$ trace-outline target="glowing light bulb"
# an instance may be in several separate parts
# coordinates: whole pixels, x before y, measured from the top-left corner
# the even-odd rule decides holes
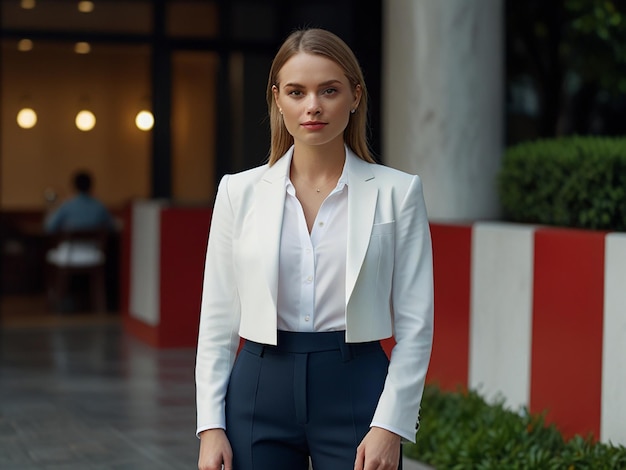
[[[89,13],[93,11],[95,7],[94,2],[92,1],[79,1],[77,7],[80,12],[85,13]]]
[[[154,124],[154,119],[153,114],[149,111],[145,110],[141,110],[136,116],[135,121],[136,126],[141,130],[146,131],[151,130]]]
[[[22,39],[18,42],[17,47],[18,51],[22,52],[26,52],[32,50],[34,45],[32,40],[28,39]]]
[[[87,54],[90,52],[91,48],[90,44],[87,42],[77,42],[74,47],[74,51],[78,54]]]
[[[25,129],[29,129],[35,126],[37,122],[37,115],[35,111],[31,108],[23,108],[18,112],[17,117],[17,122],[20,127]]]
[[[76,126],[79,130],[84,131],[89,131],[95,127],[96,121],[95,115],[91,111],[85,110],[80,110],[76,116],[75,121]]]

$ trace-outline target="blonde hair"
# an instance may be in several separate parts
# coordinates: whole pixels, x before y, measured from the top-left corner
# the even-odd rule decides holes
[[[293,143],[293,138],[287,131],[274,98],[273,86],[279,87],[278,74],[286,62],[293,56],[301,52],[323,56],[341,66],[354,91],[358,84],[363,92],[357,110],[351,115],[347,126],[344,132],[344,140],[347,146],[362,159],[368,162],[374,163],[367,140],[367,92],[362,71],[354,54],[344,41],[331,32],[321,29],[312,28],[295,31],[286,39],[275,56],[270,69],[266,95],[270,120],[271,140],[269,159],[270,166],[280,159]]]

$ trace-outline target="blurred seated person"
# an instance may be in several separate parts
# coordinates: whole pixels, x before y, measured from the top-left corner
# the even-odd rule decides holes
[[[74,196],[63,203],[46,218],[44,225],[45,231],[50,234],[61,234],[71,232],[93,232],[98,231],[107,232],[115,229],[115,221],[103,203],[91,195],[93,183],[91,175],[85,171],[78,171],[73,178]],[[56,265],[75,266],[99,264],[104,262],[104,254],[100,248],[89,242],[76,241],[71,243],[63,242],[58,246],[48,252],[46,258],[48,262]]]

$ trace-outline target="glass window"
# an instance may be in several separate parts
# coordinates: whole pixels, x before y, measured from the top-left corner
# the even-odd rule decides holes
[[[175,51],[172,58],[172,114],[171,119],[172,141],[172,196],[176,202],[184,204],[210,204],[215,194],[215,168],[217,89],[217,72],[219,65],[218,55],[214,52],[196,51]]]
[[[150,196],[150,166],[151,134],[138,129],[134,122],[137,112],[150,101],[150,46],[130,45],[92,44],[90,54],[76,54],[72,42],[36,40],[31,51],[17,50],[17,40],[6,38],[3,42],[1,75],[2,91],[2,129],[0,179],[2,207],[14,209],[39,208],[61,201],[70,194],[69,177],[78,168],[90,169],[96,180],[94,191],[108,206],[117,207],[131,199]],[[77,113],[84,109],[95,114],[95,127],[85,133],[76,127],[75,120]],[[37,115],[37,122],[32,128],[24,129],[18,126],[16,118],[20,109],[26,107],[33,109]]]

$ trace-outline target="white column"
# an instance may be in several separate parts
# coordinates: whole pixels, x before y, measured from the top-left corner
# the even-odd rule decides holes
[[[506,404],[514,409],[530,404],[530,370],[531,366],[534,238],[535,226],[498,223],[478,223],[473,226],[472,246],[469,376],[469,386],[490,401],[502,397]]]
[[[385,0],[383,31],[383,161],[390,166],[421,175],[423,181],[426,202],[431,220],[472,220],[498,217],[499,210],[495,181],[503,149],[503,0]]]
[[[132,208],[131,244],[129,310],[131,316],[151,326],[157,326],[160,322],[160,304],[159,300],[160,284],[160,214],[164,203],[157,200],[136,201]]]
[[[614,444],[626,445],[626,403],[624,399],[624,390],[626,390],[626,369],[624,363],[626,356],[626,234],[620,233],[613,233],[606,236],[605,255],[605,283],[604,304],[602,382],[601,421],[600,439],[605,442],[610,441]]]

